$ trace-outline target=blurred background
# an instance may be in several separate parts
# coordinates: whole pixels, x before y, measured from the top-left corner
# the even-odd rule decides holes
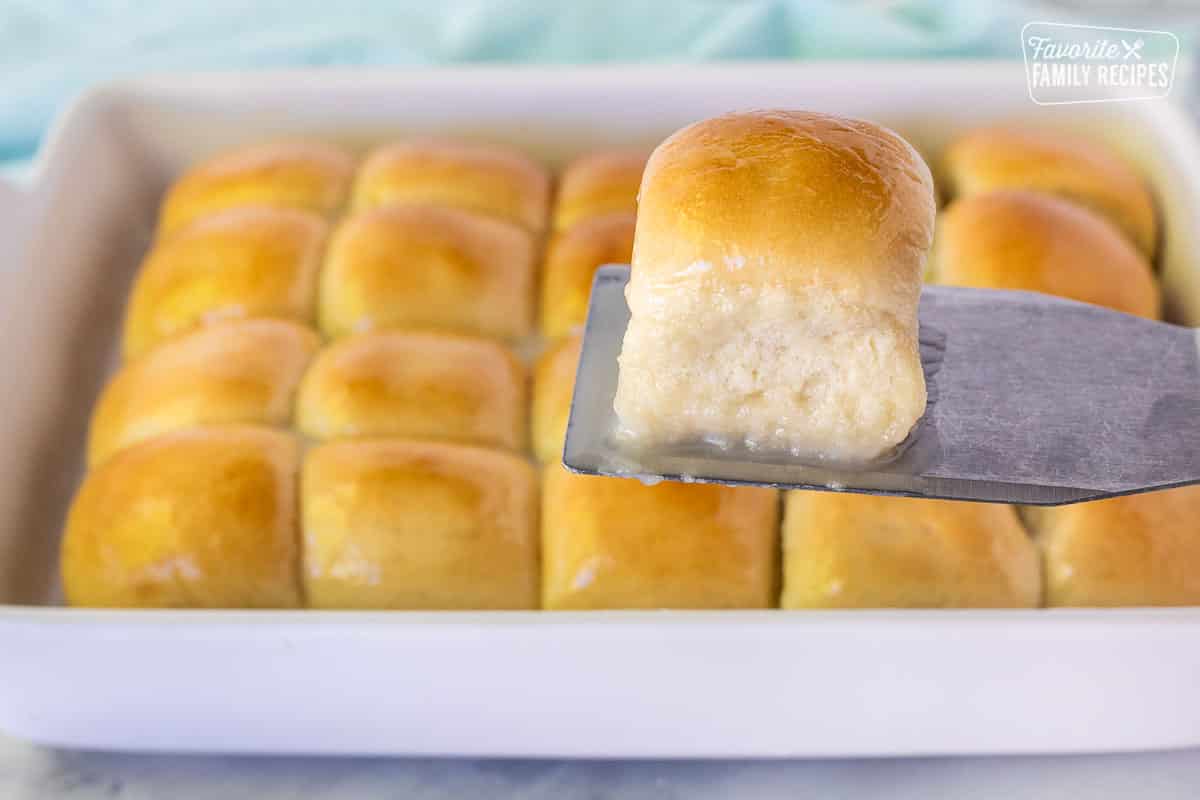
[[[383,2],[379,0],[228,0],[139,2],[135,0],[10,0],[0,3],[0,169],[20,174],[57,108],[86,86],[115,77],[169,71],[335,67],[427,66],[461,63],[590,63],[623,62],[688,63],[725,60],[1021,58],[1019,31],[1024,22],[1037,20],[1169,29],[1180,37],[1185,56],[1200,30],[1200,6],[1194,0],[991,2],[976,0],[741,0],[442,0],[438,2]],[[1196,97],[1191,70],[1182,65],[1175,90],[1182,97]]]

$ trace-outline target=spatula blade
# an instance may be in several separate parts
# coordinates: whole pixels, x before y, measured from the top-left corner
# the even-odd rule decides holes
[[[792,456],[696,443],[634,454],[615,440],[616,417],[613,408],[619,355],[629,315],[624,295],[629,267],[612,265],[601,268],[595,278],[563,456],[567,468],[584,474],[753,485],[1041,505],[1055,505],[1200,481],[1200,362],[1196,331],[1037,293],[926,286],[920,304],[920,338],[929,396],[926,412],[898,459],[866,470],[840,470],[799,462]]]

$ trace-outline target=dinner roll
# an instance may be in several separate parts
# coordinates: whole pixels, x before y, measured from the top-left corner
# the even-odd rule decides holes
[[[971,196],[955,201],[940,217],[933,253],[933,277],[937,282],[952,285],[1039,291],[1151,318],[1159,314],[1159,293],[1150,268],[1142,255],[1110,225],[1091,211],[1060,198],[1034,192],[1014,190]]]
[[[577,475],[554,463],[544,468],[542,544],[543,548],[543,604],[546,609],[767,608],[775,603],[779,494],[772,489],[664,482],[648,487],[636,480]]]
[[[1025,513],[1039,545],[1044,561],[1047,606],[1200,606],[1200,486],[1187,487],[1063,506],[1025,509]]]
[[[636,209],[637,195],[648,153],[641,149],[616,149],[592,152],[579,156],[567,165],[561,175],[555,207],[553,225],[556,230],[565,230],[585,219],[619,212],[632,214]]]
[[[367,158],[355,181],[353,203],[356,211],[385,206],[418,204],[452,207],[485,214],[523,227],[534,233],[545,229],[549,210],[550,178],[545,168],[524,154],[506,147],[445,141],[415,140],[380,146]]]
[[[379,328],[420,327],[499,337],[515,338],[531,333],[535,290],[535,246],[527,231],[505,222],[456,209],[423,206],[380,208],[351,216],[338,226],[330,242],[320,287],[320,325],[330,338]]]
[[[581,221],[566,230],[555,233],[548,244],[542,275],[541,310],[541,327],[543,335],[553,338],[565,335],[585,323],[593,279],[597,268],[606,264],[629,264],[632,254],[635,220],[634,214],[618,212]]]
[[[76,606],[203,608],[291,608],[300,606],[296,481],[300,448],[294,436],[273,429],[249,426],[216,426],[174,431],[146,440],[119,452],[87,475],[70,509],[62,550],[62,577],[67,602]]]
[[[575,377],[582,348],[582,333],[575,333],[554,343],[539,359],[534,368],[532,410],[532,435],[534,454],[541,462],[561,462],[566,432],[573,395]]]
[[[527,392],[525,367],[508,348],[492,340],[429,332],[384,332],[347,337],[329,346],[316,358],[300,386],[295,421],[300,432],[315,439],[389,435],[452,440],[511,449],[523,449],[526,439]]]
[[[1092,141],[1065,133],[1005,128],[983,128],[961,137],[948,148],[945,157],[945,174],[951,193],[960,197],[1001,189],[1027,189],[1054,194],[1091,209],[1118,226],[1147,258],[1152,258],[1156,249],[1157,227],[1153,198],[1147,185],[1134,169],[1108,149]]]
[[[500,451],[459,445],[392,439],[329,442],[310,451],[304,463],[302,483],[304,582],[310,607],[321,608],[403,609],[530,609],[538,606],[537,480],[533,467],[523,459]]]
[[[888,453],[903,441],[925,409],[925,383],[918,351],[917,312],[921,274],[932,234],[935,206],[930,172],[916,151],[898,135],[869,123],[797,111],[761,111],[726,115],[692,125],[666,139],[651,155],[642,182],[628,299],[631,315],[620,357],[615,409],[629,444],[638,448],[701,440],[735,443],[846,462],[862,462]]]
[[[783,529],[783,608],[1035,607],[1039,604],[1041,585],[1037,552],[1011,506],[1002,505],[805,491],[788,492]]]
[[[348,153],[330,144],[307,141],[287,141],[259,144],[223,153],[188,170],[169,189],[160,211],[159,234],[166,235],[201,217],[232,208],[247,206],[262,206],[304,209],[327,215],[339,210],[346,201],[354,168],[353,159]]]
[[[292,209],[242,208],[203,218],[156,245],[146,257],[132,291],[125,319],[123,350],[126,359],[139,356],[163,341],[205,324],[239,318],[280,318],[308,324],[314,322],[317,276],[328,226],[318,215]]]
[[[294,394],[304,369],[321,344],[318,336],[309,328],[290,322],[262,319],[226,323],[203,328],[164,345],[125,365],[105,388],[95,408],[89,429],[88,464],[96,465],[120,449],[147,438],[175,429],[215,423],[256,423],[279,426],[291,423]]]

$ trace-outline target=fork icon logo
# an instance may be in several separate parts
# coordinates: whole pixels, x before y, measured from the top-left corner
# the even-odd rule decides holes
[[[1125,50],[1123,60],[1127,61],[1132,57],[1139,61],[1143,60],[1141,52],[1145,44],[1143,39],[1139,38],[1131,43],[1123,39],[1120,41]]]

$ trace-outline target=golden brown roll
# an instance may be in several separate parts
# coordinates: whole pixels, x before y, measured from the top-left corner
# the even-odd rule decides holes
[[[505,147],[444,141],[415,140],[380,146],[367,158],[355,181],[353,203],[356,211],[386,206],[417,204],[453,207],[487,215],[519,225],[532,232],[541,232],[546,228],[550,194],[550,177],[544,167],[522,153]]]
[[[537,479],[530,463],[502,451],[460,445],[393,439],[329,442],[310,451],[303,466],[302,495],[304,546],[304,582],[310,606],[317,608],[408,609],[530,609],[538,606]]]
[[[287,141],[260,144],[223,153],[186,171],[169,189],[160,211],[159,234],[164,236],[201,217],[233,208],[248,206],[261,206],[306,209],[327,216],[341,208],[346,201],[355,163],[348,153],[333,145],[308,141]]]
[[[565,230],[586,219],[618,212],[631,214],[635,212],[638,192],[648,153],[640,148],[599,151],[585,154],[571,161],[561,173],[554,213],[554,230]]]
[[[1157,227],[1153,198],[1146,183],[1130,165],[1099,144],[1066,133],[998,128],[985,128],[967,134],[951,144],[945,155],[945,174],[952,194],[961,197],[1002,189],[1028,189],[1057,195],[1095,211],[1120,228],[1148,260],[1155,254]]]
[[[508,347],[490,340],[456,335],[424,332],[385,332],[348,337],[329,346],[316,358],[301,384],[296,411],[297,429],[314,439],[390,435],[451,440],[518,450],[526,445],[527,376],[525,368]]]
[[[1200,605],[1200,485],[1057,507],[1024,509],[1043,556],[1047,606],[1179,606]]]
[[[308,363],[320,346],[320,339],[311,329],[291,322],[264,319],[233,322],[201,329],[164,345],[125,365],[105,388],[95,408],[89,430],[88,463],[94,466],[130,444],[176,429],[217,423],[254,423],[279,426],[290,424],[296,388]]]
[[[593,278],[597,268],[609,263],[629,264],[632,254],[635,220],[634,214],[620,212],[580,221],[567,230],[554,233],[547,247],[542,276],[541,309],[541,327],[543,335],[552,338],[563,336],[585,323]]]
[[[249,426],[215,426],[169,432],[122,450],[87,475],[71,507],[62,548],[62,577],[67,602],[76,606],[206,608],[292,608],[301,606],[296,485],[300,449],[294,436],[273,429]]]
[[[1145,317],[1159,316],[1159,293],[1149,265],[1140,253],[1110,225],[1090,210],[1053,196],[1027,191],[999,191],[956,200],[940,217],[934,248],[933,277],[937,282],[952,285],[1037,291],[1104,306]]]
[[[203,218],[156,245],[144,261],[130,297],[124,328],[124,356],[128,359],[139,356],[164,341],[203,325],[225,320],[251,318],[279,318],[312,325],[315,316],[317,275],[327,231],[326,221],[311,213],[292,209],[242,208]]]
[[[631,447],[652,447],[679,442],[714,439],[848,462],[869,461],[902,442],[925,409],[925,383],[918,352],[917,309],[922,271],[932,235],[935,208],[931,175],[918,153],[895,133],[868,123],[804,112],[764,111],[725,115],[689,126],[666,140],[651,155],[641,185],[631,278],[626,292],[631,314],[620,357],[615,409]]]
[[[507,338],[521,337],[532,331],[535,284],[535,247],[529,232],[508,223],[455,209],[426,206],[380,208],[354,215],[339,224],[331,239],[321,280],[319,317],[323,332],[331,337],[384,328],[425,328]]]
[[[777,573],[778,493],[770,489],[665,482],[649,487],[635,480],[576,475],[553,463],[544,468],[543,507],[543,604],[546,609],[765,608],[774,605]]]
[[[805,491],[788,492],[783,528],[783,588],[781,604],[784,609],[826,608],[1033,607],[1039,604],[1041,585],[1037,552],[1011,506]]]
[[[576,374],[582,347],[582,335],[577,333],[556,341],[539,359],[534,370],[531,426],[534,453],[538,460],[544,462],[561,462]]]

